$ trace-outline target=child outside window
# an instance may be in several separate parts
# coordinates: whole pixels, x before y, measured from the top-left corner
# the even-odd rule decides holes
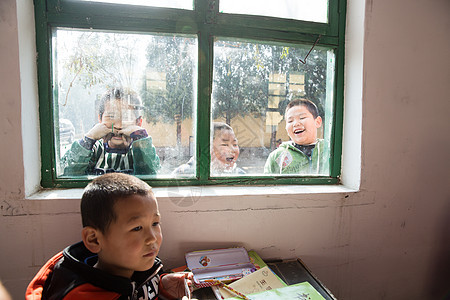
[[[322,125],[322,119],[318,111],[317,107],[312,101],[304,99],[297,99],[290,102],[287,106],[285,111],[286,127],[287,133],[292,141],[282,143],[279,147],[269,154],[264,167],[264,173],[281,174],[327,174],[329,167],[329,150],[325,141],[317,138],[317,131]]]
[[[170,273],[163,276],[161,260],[157,256],[162,242],[161,219],[157,201],[149,185],[134,176],[121,173],[110,173],[96,178],[86,187],[81,200],[82,232],[82,242],[69,246],[46,263],[28,286],[26,293],[26,300],[47,299],[174,299],[185,296],[185,279],[191,291],[193,276],[191,272]]]
[[[211,175],[236,174],[245,174],[245,171],[238,167],[236,163],[240,153],[237,139],[231,126],[221,122],[213,122],[213,139],[211,147]],[[176,176],[189,174],[190,175],[195,173],[195,159],[193,156],[187,163],[180,166],[171,173]]]
[[[105,94],[101,99],[97,110],[99,122],[87,132],[83,139],[74,142],[71,147],[61,160],[65,175],[70,176],[91,175],[99,175],[110,172],[121,172],[130,174],[143,175],[155,174],[160,168],[160,160],[152,143],[152,139],[142,127],[142,117],[140,113],[142,102],[138,95],[132,91],[126,92],[122,89],[113,89]]]

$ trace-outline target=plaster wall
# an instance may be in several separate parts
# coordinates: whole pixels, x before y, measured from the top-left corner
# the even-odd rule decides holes
[[[284,258],[301,257],[313,271],[339,299],[440,299],[448,289],[449,276],[450,226],[449,154],[450,149],[448,113],[450,109],[447,87],[450,80],[449,50],[450,4],[447,0],[416,0],[366,1],[348,0],[347,77],[346,106],[344,146],[344,181],[359,192],[328,190],[318,194],[315,188],[298,187],[298,193],[287,187],[265,190],[261,188],[236,189],[157,189],[163,221],[164,240],[160,255],[168,267],[182,265],[185,251],[235,246],[256,250],[263,258]],[[32,0],[1,0],[0,5],[0,120],[1,124],[0,189],[0,277],[15,299],[22,299],[26,286],[42,264],[56,252],[80,239],[79,190],[47,192],[44,197],[29,196],[39,183],[39,166],[37,120],[36,77],[33,62],[34,25],[27,16],[32,16]],[[361,153],[350,149],[359,149],[359,138],[362,146]]]

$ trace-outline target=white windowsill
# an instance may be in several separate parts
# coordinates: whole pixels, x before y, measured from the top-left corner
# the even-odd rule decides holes
[[[171,187],[157,187],[153,188],[156,197],[159,199],[171,197],[186,197],[193,196],[212,197],[247,196],[265,196],[305,194],[321,194],[344,193],[351,193],[359,191],[342,185],[284,185],[282,186],[195,186]],[[30,200],[42,200],[65,199],[81,199],[84,189],[78,188],[76,189],[44,189],[33,194],[26,198]]]

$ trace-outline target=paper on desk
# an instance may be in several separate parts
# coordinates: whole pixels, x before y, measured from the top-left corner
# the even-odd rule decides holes
[[[287,286],[286,284],[274,274],[270,268],[266,266],[228,285],[238,291],[246,295],[260,292],[264,291],[278,288]],[[219,288],[220,292],[225,299],[236,296],[229,291],[223,288]]]
[[[325,300],[325,298],[321,295],[317,291],[309,282],[305,282],[297,284],[288,286],[276,289],[266,291],[246,296],[251,300],[268,300],[266,299],[275,300],[284,300],[288,299],[307,300]],[[242,300],[242,299],[235,297],[227,299],[230,300]]]

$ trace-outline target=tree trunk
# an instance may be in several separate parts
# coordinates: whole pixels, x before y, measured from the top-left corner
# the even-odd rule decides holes
[[[276,137],[277,133],[276,126],[272,126],[272,130],[270,142],[270,146],[272,151],[276,149],[277,148],[277,144]]]
[[[181,116],[180,114],[176,114],[174,117],[174,118],[176,122],[177,140],[177,147],[180,148],[181,146]]]

